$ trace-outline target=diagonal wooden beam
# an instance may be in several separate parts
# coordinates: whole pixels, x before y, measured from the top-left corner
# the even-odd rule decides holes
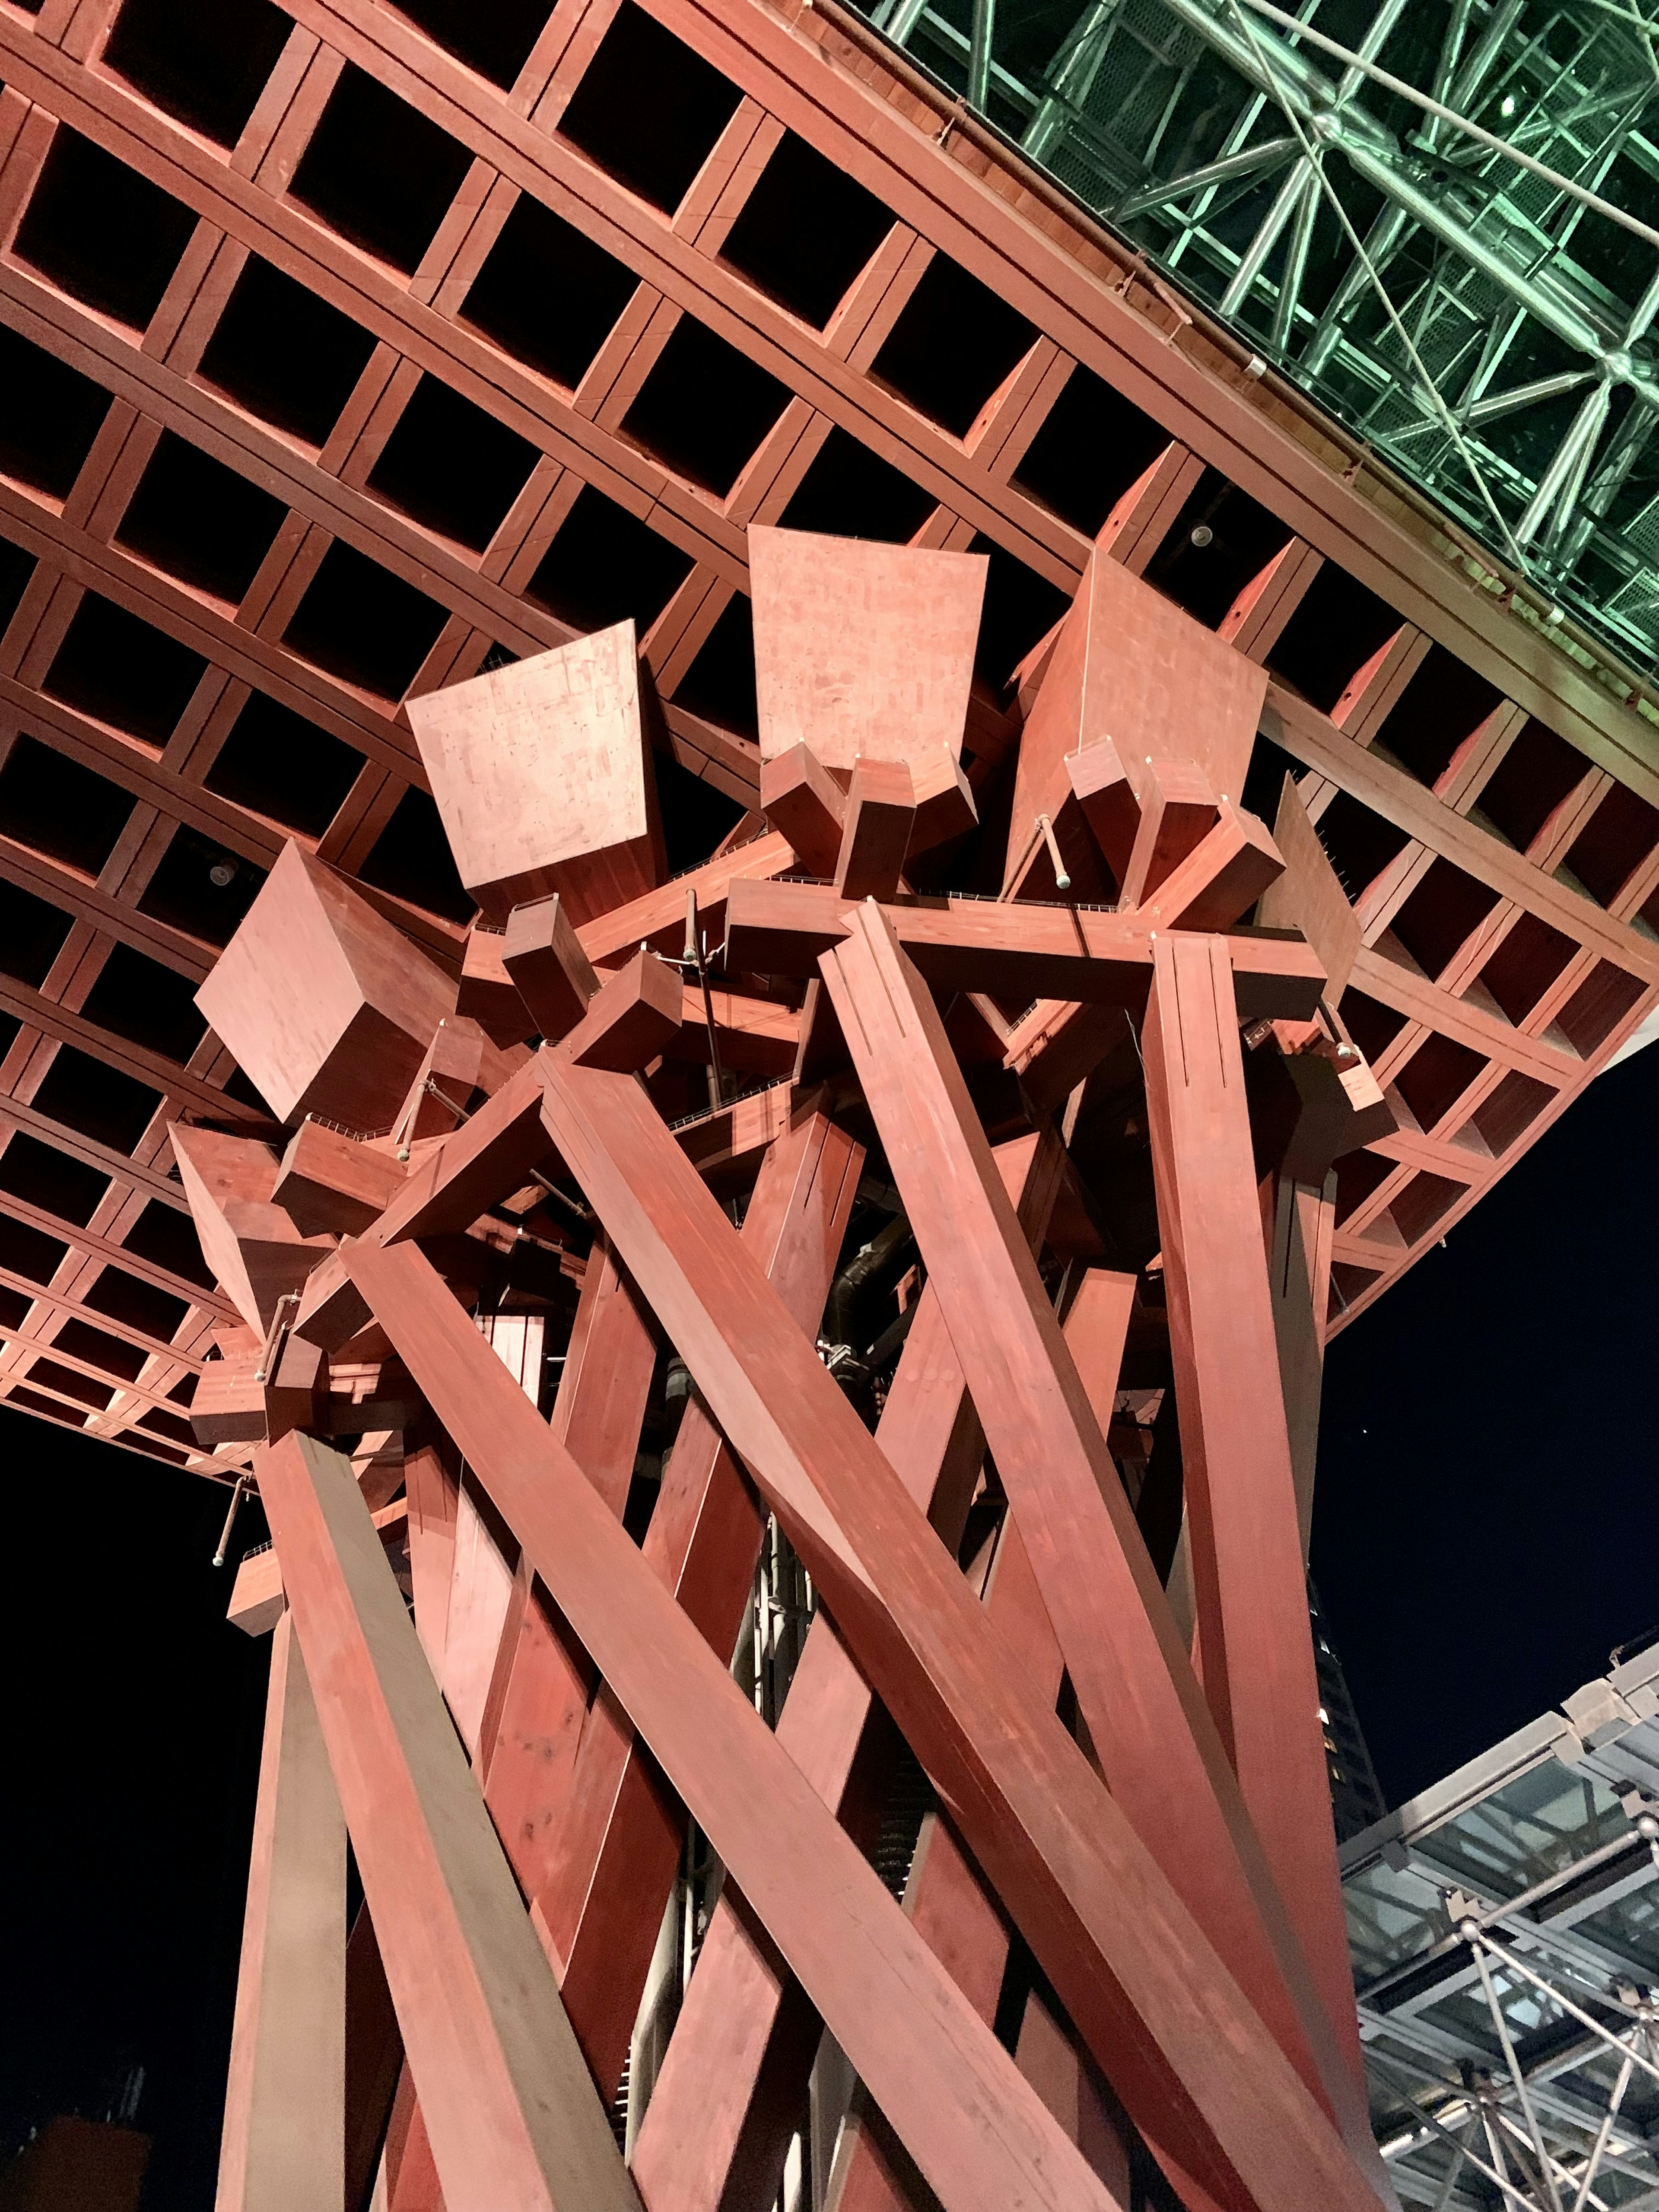
[[[1118,1804],[1310,2085],[1346,2113],[1340,2061],[1227,1759],[1042,1285],[1012,1215],[931,997],[878,908],[866,908],[822,970],[944,1311],[1047,1603],[1100,1766]]]
[[[859,1662],[955,1812],[967,1840],[1101,2063],[1110,2066],[1124,2098],[1220,2203],[1366,2204],[1376,2197],[1213,1949],[1050,1711],[1018,1679],[1018,1666],[854,1413],[779,1305],[637,1087],[553,1054],[542,1054],[550,1133],[794,1545]],[[784,1936],[741,1876],[738,1883],[781,1945]],[[1237,1908],[1259,1926],[1261,1915],[1240,1876]],[[1113,1583],[1139,1596],[1121,1551]],[[866,2072],[833,2021],[849,2060]]]
[[[637,2202],[566,2017],[347,1459],[297,1432],[257,1455],[258,1478],[280,1559],[295,1626],[313,1684],[319,1714],[449,2212],[497,2212],[507,2203],[531,2212],[636,2212]],[[474,1329],[478,1352],[535,1422],[535,1413]]]
[[[566,1810],[557,1829],[544,1879],[530,1889],[559,1971],[562,1995],[596,2077],[609,2094],[619,2077],[684,1839],[684,1814],[613,1693],[602,1686],[584,1726]],[[720,1659],[728,1660],[753,1580],[765,1519],[702,1401],[694,1395],[685,1409],[642,1547],[643,1558]],[[775,1143],[763,1163],[743,1223],[741,1237],[809,1341],[815,1337],[861,1173],[864,1149],[823,1115],[811,1114]]]
[[[283,1615],[274,1638],[215,2212],[344,2212],[346,1965],[346,1831],[312,1691],[289,1615]]]
[[[511,1526],[572,1627],[758,1917],[787,1949],[792,1966],[901,2134],[948,2212],[1003,2212],[1012,2203],[1043,2212],[1103,2212],[1108,2201],[1034,2094],[911,1929],[851,1839],[840,1830],[744,1694],[503,1370],[417,1249],[362,1244],[347,1248],[356,1279]],[[632,1079],[598,1073],[608,1112],[616,1111],[615,1083],[635,1100],[679,1159],[667,1133]],[[782,1334],[823,1376],[811,1349],[770,1291]],[[693,1183],[739,1252],[736,1232],[692,1175]],[[637,1282],[636,1253],[616,1240]]]
[[[903,1900],[905,1911],[988,2021],[994,2019],[1009,1954],[1008,1925],[942,1811],[934,1807],[925,1817]],[[998,1543],[984,1596],[988,1614],[1003,1628],[1042,1696],[1052,1701],[1059,1696],[1065,1666],[1013,1511],[1008,1511]],[[1090,1269],[1067,1316],[1065,1331],[1103,1430],[1109,1425],[1133,1298],[1135,1278]],[[859,2099],[837,2150],[830,2198],[840,2212],[908,2212],[915,2201],[896,2166],[886,2155],[881,2124],[871,2125],[867,2103]],[[1053,2070],[1063,2074],[1063,2059],[1055,2052]]]
[[[631,2168],[653,2212],[718,2212],[721,2204],[775,2193],[817,2040],[817,2022],[798,1989],[756,1938],[751,1917],[724,1895],[717,1904],[634,2148]],[[911,1497],[954,1546],[983,1455],[983,1438],[934,1293],[925,1285],[875,1437]],[[822,1612],[814,1620],[777,1724],[779,1740],[838,1819],[870,1728],[874,1699],[832,1621]],[[1057,1146],[1029,1134],[998,1147],[998,1162],[1032,1243],[1040,1244],[1057,1188]],[[696,2158],[684,2156],[684,2143],[696,2138]]]
[[[1155,949],[1155,985],[1143,1033],[1152,1159],[1158,1200],[1206,1696],[1227,1747],[1265,1853],[1296,1926],[1340,2045],[1358,2081],[1363,2078],[1310,1627],[1304,1558],[1267,1274],[1238,1027],[1226,950],[1219,939],[1166,939]]]

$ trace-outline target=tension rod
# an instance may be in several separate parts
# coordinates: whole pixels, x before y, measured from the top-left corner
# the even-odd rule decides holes
[[[702,989],[711,1060],[708,1087],[710,1106],[717,1107],[724,1102],[724,1085],[710,986],[701,944],[696,888],[687,886],[686,931],[684,963],[694,967]]]

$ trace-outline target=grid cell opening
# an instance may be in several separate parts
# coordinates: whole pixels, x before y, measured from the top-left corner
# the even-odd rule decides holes
[[[42,690],[94,719],[160,749],[170,737],[208,665],[205,658],[152,624],[89,590],[83,594],[42,684]]]
[[[364,755],[262,691],[251,693],[204,779],[208,789],[284,828],[319,838],[336,816],[363,765]]]
[[[689,314],[683,314],[629,408],[622,424],[623,433],[687,480],[723,497],[730,492],[742,470],[778,420],[791,396],[785,385]]]
[[[179,826],[138,902],[140,911],[210,945],[222,948],[241,921],[265,880],[265,872],[247,859],[230,852],[188,824]],[[231,870],[227,881],[216,882],[215,871]]]
[[[1529,913],[1521,915],[1483,964],[1480,981],[1510,1021],[1517,1024],[1524,1021],[1576,954],[1576,942]]]
[[[82,1008],[85,1018],[115,1034],[183,1066],[187,1063],[205,1034],[206,1022],[193,1003],[197,987],[191,980],[124,944],[112,949]]]
[[[7,395],[7,404],[0,412],[0,473],[57,500],[64,499],[71,489],[107,411],[111,395],[104,387],[8,327],[0,327],[0,387]]]
[[[1395,1078],[1395,1085],[1425,1133],[1432,1133],[1446,1114],[1490,1065],[1483,1056],[1454,1039],[1435,1031],[1429,1033]]]
[[[751,602],[744,593],[734,593],[683,677],[674,695],[676,704],[724,728],[750,738],[757,738],[758,729]]]
[[[194,212],[146,178],[65,125],[59,125],[15,238],[13,252],[62,290],[125,325],[142,331],[155,313],[196,224]]]
[[[1239,594],[1290,541],[1291,529],[1215,470],[1206,468],[1146,572],[1146,579],[1206,627],[1214,629],[1228,614]]]
[[[666,212],[673,212],[737,108],[741,96],[735,84],[630,0],[624,0],[567,106],[558,127],[560,134],[634,193]]]
[[[0,538],[0,631],[3,630],[20,604],[36,565],[35,557],[8,539]]]
[[[1392,927],[1394,933],[1428,976],[1437,977],[1473,932],[1498,903],[1499,893],[1438,857],[1395,915]]]
[[[1565,866],[1601,905],[1610,905],[1631,875],[1659,842],[1659,811],[1625,785],[1615,783],[1603,798],[1565,856]]]
[[[838,426],[831,429],[780,517],[782,527],[823,535],[857,538],[902,545],[914,538],[937,504],[932,494]]]
[[[200,1449],[190,1424],[177,1415],[171,1414],[160,1408],[153,1408],[140,1417],[137,1425],[142,1430],[169,1438],[193,1451]]]
[[[1328,560],[1322,565],[1266,659],[1270,672],[1328,715],[1354,676],[1402,626],[1402,617],[1376,594]]]
[[[1073,370],[1014,472],[1014,483],[1090,538],[1096,536],[1119,499],[1147,470],[1170,442],[1168,432],[1081,363]]]
[[[461,884],[436,805],[428,793],[411,784],[404,793],[358,873],[363,882],[427,911],[460,923],[471,921],[477,906]]]
[[[329,548],[284,632],[283,643],[300,656],[367,692],[387,700],[399,700],[434,643],[447,618],[447,611],[434,600],[342,541],[336,540]]]
[[[199,381],[219,391],[249,414],[316,449],[323,447],[374,350],[374,335],[300,283],[258,257],[251,257],[234,286],[196,373]]]
[[[911,406],[959,438],[971,428],[985,404],[1033,344],[1038,333],[1030,322],[949,257],[936,252],[875,359],[871,374]]]
[[[1341,1019],[1356,1044],[1371,1064],[1379,1060],[1407,1024],[1407,1016],[1350,985],[1340,1000]]]
[[[1540,721],[1532,718],[1522,728],[1481,790],[1474,811],[1523,854],[1530,848],[1555,811],[1579,785],[1590,765],[1583,756]]]
[[[519,198],[465,295],[459,317],[507,353],[562,386],[574,390],[637,287],[635,273],[554,212],[525,192]]]
[[[969,550],[988,556],[985,597],[975,655],[975,672],[1000,694],[1024,657],[1068,610],[1071,597],[982,534],[974,539]]]
[[[117,528],[116,541],[157,568],[234,609],[241,602],[288,512],[284,502],[171,431],[164,431]]]
[[[1349,1220],[1395,1170],[1398,1163],[1378,1152],[1364,1147],[1346,1155],[1336,1163],[1338,1182],[1334,1218],[1339,1226]]]
[[[215,1278],[204,1260],[191,1216],[161,1199],[152,1199],[124,1239],[125,1249],[179,1278],[210,1290],[215,1287]]]
[[[1374,743],[1427,785],[1437,782],[1463,744],[1502,702],[1503,693],[1440,645],[1432,646],[1407,684],[1379,731]]]
[[[0,1329],[8,1332],[21,1328],[33,1304],[32,1297],[9,1285],[0,1285]]]
[[[293,27],[291,19],[269,0],[216,0],[208,7],[195,0],[125,0],[102,51],[102,64],[124,78],[156,106],[220,145],[231,148],[240,137]]]
[[[30,1380],[46,1389],[58,1391],[99,1412],[107,1410],[116,1394],[115,1389],[50,1358],[36,1358],[29,1370]],[[59,1419],[66,1418],[63,1408],[51,1407]],[[13,1403],[22,1394],[13,1392]]]
[[[1470,1117],[1474,1126],[1495,1157],[1502,1157],[1558,1095],[1552,1086],[1513,1069]]]
[[[111,1179],[99,1170],[21,1130],[14,1134],[0,1156],[0,1188],[76,1226],[85,1226],[108,1191]]]
[[[1602,960],[1574,993],[1557,1017],[1557,1025],[1582,1055],[1588,1057],[1594,1054],[1642,997],[1649,986],[1611,961]]]
[[[465,178],[471,159],[466,149],[427,117],[363,71],[349,63],[334,88],[292,179],[289,193],[348,241],[405,275],[414,273]]]
[[[1418,1243],[1468,1194],[1466,1184],[1421,1170],[1396,1195],[1389,1208],[1395,1223],[1408,1246]]]
[[[58,1049],[33,1102],[37,1109],[50,1119],[124,1155],[131,1155],[162,1102],[160,1092],[74,1047],[63,1043]]]
[[[1407,843],[1407,834],[1375,813],[1347,793],[1339,792],[1321,814],[1316,825],[1320,840],[1351,901],[1358,900]]]
[[[102,1368],[128,1382],[136,1381],[149,1355],[145,1348],[115,1336],[76,1316],[64,1322],[57,1332],[53,1346],[65,1354]]]
[[[492,0],[489,7],[480,7],[475,0],[398,0],[397,11],[422,29],[434,42],[488,81],[505,89],[513,86],[550,13],[550,0]]]
[[[891,228],[895,218],[884,204],[839,167],[792,132],[785,132],[729,230],[720,258],[814,328],[823,328]]]
[[[539,459],[538,447],[428,374],[417,385],[368,479],[368,489],[446,538],[479,553],[487,546]]]
[[[136,804],[131,794],[88,769],[28,737],[18,737],[0,773],[0,834],[94,878],[104,866]]]
[[[693,567],[692,556],[590,484],[583,488],[525,590],[525,597],[580,632],[592,632],[632,617],[642,638]]]
[[[36,988],[45,981],[72,926],[72,916],[10,881],[0,878],[0,971]]]
[[[82,1304],[165,1343],[170,1340],[190,1310],[185,1300],[117,1267],[106,1266],[82,1296]]]
[[[39,1284],[47,1285],[68,1253],[68,1243],[9,1215],[0,1215],[0,1268]]]

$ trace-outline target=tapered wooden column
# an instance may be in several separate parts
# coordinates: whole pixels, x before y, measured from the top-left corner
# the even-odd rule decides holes
[[[1328,1297],[1335,1209],[1335,1177],[1333,1170],[1320,1185],[1293,1180],[1282,1174],[1276,1178],[1268,1275],[1297,1505],[1298,1532],[1304,1563],[1310,1550],[1322,1390],[1326,1312]]]
[[[1188,1503],[1188,1528],[1206,1697],[1214,1712],[1267,1858],[1312,1967],[1340,2046],[1358,2081],[1363,2077],[1318,1706],[1305,1579],[1231,970],[1225,945],[1215,938],[1170,936],[1158,942],[1143,1048]]]
[[[345,2097],[346,1829],[316,1708],[290,1616],[285,1613],[275,1629],[216,2209],[216,2212],[343,2212]]]
[[[638,2203],[495,1836],[345,1457],[296,1432],[255,1461],[300,1645],[307,1652],[319,1710],[448,2212],[632,2212]],[[461,1316],[483,1360],[535,1422],[535,1414],[483,1340]]]
[[[1340,2110],[1358,2148],[1371,2141],[1231,1769],[1040,1277],[1016,1223],[931,994],[878,906],[855,908],[849,933],[820,963],[865,1093],[978,1407],[1104,1777],[1115,1799],[1310,2087]],[[1277,1366],[1269,1345],[1268,1372],[1276,1402]]]
[[[1052,1712],[1020,1682],[1017,1663],[838,1389],[781,1309],[637,1085],[573,1064],[563,1045],[542,1057],[549,1132],[817,1583],[855,1656],[957,1814],[970,1846],[1131,2112],[1142,2113],[1221,2203],[1369,2204],[1379,2191],[1361,2173],[1111,1797],[1108,1796]],[[387,1304],[386,1255],[353,1246],[347,1262],[429,1395],[449,1378]],[[850,2061],[876,2087],[840,2025],[820,2006]],[[713,1825],[696,1814],[730,1868],[733,1861]],[[975,1295],[994,1297],[988,1269]],[[1117,1486],[1102,1443],[1103,1474]],[[784,1934],[760,1911],[786,1954]]]

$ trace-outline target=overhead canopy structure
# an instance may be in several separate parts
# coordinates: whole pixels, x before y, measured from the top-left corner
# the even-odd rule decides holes
[[[1117,219],[1171,266],[1158,275],[1086,212],[1285,125],[1229,59],[1235,19],[1138,8],[978,15],[994,36],[993,119],[1024,137],[1007,85],[1074,48],[1097,88],[1066,111],[1066,146],[1123,137],[1111,198],[1053,154],[1018,152],[834,0],[794,17],[735,0],[550,14],[541,7],[283,9],[101,1],[0,21],[5,243],[0,253],[0,612],[5,616],[0,947],[0,1400],[208,1473],[186,1415],[224,1308],[196,1250],[165,1131],[182,1115],[276,1137],[263,1100],[191,1000],[290,836],[457,980],[474,902],[451,858],[408,706],[435,689],[632,620],[642,650],[669,867],[699,863],[761,789],[748,526],[979,555],[988,563],[961,760],[995,818],[1024,718],[1019,669],[1075,595],[1094,540],[1268,676],[1245,801],[1273,829],[1287,767],[1313,832],[1285,830],[1310,867],[1329,857],[1321,948],[1396,1123],[1341,1170],[1329,1326],[1343,1327],[1437,1241],[1644,1020],[1658,990],[1659,782],[1637,633],[1547,623],[1547,602],[1468,535],[1486,526],[1447,462],[1425,501],[1370,457],[1425,416],[1364,294],[1346,295],[1334,362],[1382,407],[1370,443],[1267,374],[1277,247],[1237,303],[1243,343],[1206,318],[1249,240],[1212,247],[1190,198]],[[1444,42],[1496,99],[1613,146],[1632,31],[1606,12],[1554,11],[1546,42],[1510,9],[1451,10]],[[1436,243],[1433,276],[1409,291],[1431,231],[1413,217],[1388,268],[1453,404],[1474,325],[1494,351],[1487,395],[1583,369]],[[1565,297],[1550,226],[1619,241],[1598,282],[1634,313],[1642,240],[1539,187],[1532,284]],[[1589,599],[1611,609],[1639,542],[1637,464],[1579,569]],[[1514,535],[1549,458],[1480,462]],[[1504,223],[1505,157],[1457,154],[1446,176]],[[1441,30],[1411,8],[1380,49],[1396,70]],[[911,51],[950,74],[944,16],[909,15]],[[1598,380],[1492,422],[1491,438],[1594,398]],[[1629,410],[1620,370],[1580,512]],[[1338,118],[1357,143],[1378,88],[1362,75]],[[1643,143],[1634,126],[1597,186],[1618,195]],[[1310,235],[1310,269],[1339,234],[1328,208]],[[465,856],[478,895],[509,860]],[[1306,46],[1297,82],[1344,64]],[[1313,343],[1300,306],[1287,359]]]

